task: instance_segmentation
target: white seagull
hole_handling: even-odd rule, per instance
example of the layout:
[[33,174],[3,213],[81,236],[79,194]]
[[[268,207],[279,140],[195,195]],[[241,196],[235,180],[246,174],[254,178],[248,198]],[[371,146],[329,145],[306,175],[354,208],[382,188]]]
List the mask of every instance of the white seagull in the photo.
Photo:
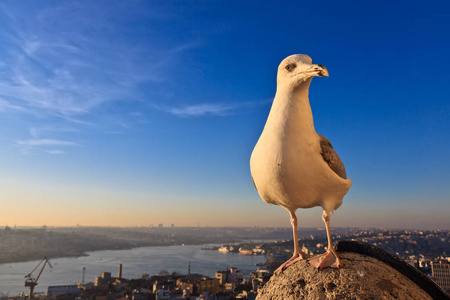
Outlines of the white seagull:
[[250,166],[253,181],[260,196],[266,203],[278,205],[286,209],[290,214],[294,240],[294,252],[292,257],[278,268],[276,273],[305,258],[299,247],[297,229],[297,218],[294,212],[299,208],[308,208],[319,206],[323,208],[322,218],[326,227],[328,242],[328,248],[326,253],[309,259],[310,263],[318,269],[322,269],[328,267],[339,268],[340,261],[335,252],[332,244],[330,230],[330,219],[334,211],[342,204],[343,198],[352,184],[351,180],[346,177],[345,167],[329,141],[323,136],[317,133],[314,128],[313,118],[308,96],[310,84],[314,76],[328,76],[328,70],[321,64],[312,64],[312,59],[306,55],[297,54],[285,58],[278,67],[277,82],[277,91],[269,115],[262,133],[251,155]]

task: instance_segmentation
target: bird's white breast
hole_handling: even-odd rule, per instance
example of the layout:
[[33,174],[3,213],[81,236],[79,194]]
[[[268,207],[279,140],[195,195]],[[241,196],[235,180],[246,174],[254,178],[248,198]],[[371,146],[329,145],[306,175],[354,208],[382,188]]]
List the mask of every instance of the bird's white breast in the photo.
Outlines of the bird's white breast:
[[311,110],[306,90],[302,100],[299,94],[295,97],[277,93],[264,129],[253,151],[250,161],[251,172],[256,187],[262,199],[269,204],[277,204],[289,210],[327,205],[332,211],[342,203],[343,197],[350,187],[349,183],[335,174],[328,166],[321,156],[320,139],[314,128]]

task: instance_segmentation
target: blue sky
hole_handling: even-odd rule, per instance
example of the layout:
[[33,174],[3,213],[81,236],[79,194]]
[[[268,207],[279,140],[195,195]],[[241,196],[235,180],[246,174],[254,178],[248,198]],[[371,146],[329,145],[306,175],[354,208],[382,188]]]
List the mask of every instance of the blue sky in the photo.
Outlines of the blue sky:
[[[450,5],[444,1],[417,2],[413,1],[318,1],[314,2],[286,1],[5,1],[0,4],[0,186],[0,223],[12,225],[62,225],[145,226],[158,223],[193,226],[289,226],[289,216],[282,208],[269,206],[260,200],[252,184],[249,169],[249,157],[263,127],[276,89],[276,68],[287,55],[299,53],[310,55],[314,62],[326,65],[330,78],[315,78],[311,84],[310,95],[316,130],[330,139],[344,162],[353,186],[331,222],[336,226],[360,226],[450,229],[449,181],[449,83],[450,49],[448,12]],[[317,208],[297,211],[300,226],[322,226],[321,211]]]

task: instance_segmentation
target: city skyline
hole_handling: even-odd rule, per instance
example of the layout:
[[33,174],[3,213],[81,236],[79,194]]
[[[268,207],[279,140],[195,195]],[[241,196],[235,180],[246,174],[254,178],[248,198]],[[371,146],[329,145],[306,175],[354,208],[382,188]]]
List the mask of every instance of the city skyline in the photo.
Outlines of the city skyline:
[[[448,74],[450,45],[446,30],[450,25],[445,12],[450,5],[442,0],[424,5],[417,2],[338,3],[242,2],[188,2],[129,1],[125,3],[95,2],[26,2],[7,1],[0,4],[0,129],[0,224],[12,226],[143,226],[173,223],[177,226],[250,226],[290,227],[287,211],[280,207],[270,206],[261,200],[253,186],[249,169],[250,154],[262,130],[275,94],[277,66],[286,56],[298,53],[311,55],[313,62],[327,66],[331,77],[313,79],[310,90],[310,100],[317,132],[329,138],[345,165],[353,184],[342,205],[333,216],[332,226],[422,229],[450,229],[449,178],[450,159],[445,151],[450,147]],[[323,227],[320,208],[297,211],[300,227]]]

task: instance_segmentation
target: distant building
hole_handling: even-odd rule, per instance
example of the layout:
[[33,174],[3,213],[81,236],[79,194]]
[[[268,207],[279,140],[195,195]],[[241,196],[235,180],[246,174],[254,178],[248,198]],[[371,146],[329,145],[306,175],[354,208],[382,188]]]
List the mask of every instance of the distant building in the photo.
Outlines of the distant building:
[[110,272],[102,272],[101,276],[95,278],[95,285],[96,287],[100,287],[108,284],[112,281],[111,274]]
[[97,287],[101,287],[113,285],[120,285],[128,281],[122,277],[122,264],[119,264],[118,272],[118,276],[116,277],[111,276],[111,272],[102,272],[101,276],[95,278],[94,286]]
[[301,251],[305,254],[308,255],[309,253],[309,251],[307,247],[306,247],[303,243]]
[[220,283],[218,278],[213,278],[203,277],[202,279],[198,280],[199,279],[187,280],[181,280],[179,283],[179,287],[184,291],[186,290],[193,294],[198,295],[204,293],[202,292],[207,292],[212,294],[218,291]]
[[170,291],[164,290],[160,290],[156,291],[156,300],[170,300],[170,295],[171,295]]
[[234,267],[230,268],[225,271],[219,271],[215,273],[215,277],[217,280],[218,278],[221,285],[227,283],[234,283],[239,281],[243,279],[243,272]]
[[432,271],[432,275],[436,283],[442,288],[447,291],[449,291],[450,289],[450,265],[449,261],[445,260],[442,259],[431,263]]
[[152,291],[155,293],[159,290],[167,290],[165,291],[172,290],[174,287],[176,282],[174,282],[174,278],[173,278],[169,275],[161,275],[163,276],[157,275],[159,276],[155,276],[151,277],[154,279],[153,287]]
[[162,222],[161,224],[158,224],[159,229],[160,228],[164,227],[163,226]]
[[252,289],[253,291],[257,291],[261,288],[268,282],[271,277],[271,275],[270,271],[266,270],[258,270],[255,272],[251,272],[250,274],[250,278],[252,285]]
[[413,267],[417,269],[419,269],[419,260],[416,258],[412,258],[410,259],[405,259],[405,262],[412,266]]
[[73,298],[80,295],[81,291],[81,289],[76,285],[62,285],[58,286],[49,286],[47,289],[47,298],[53,299],[57,299],[62,296]]

